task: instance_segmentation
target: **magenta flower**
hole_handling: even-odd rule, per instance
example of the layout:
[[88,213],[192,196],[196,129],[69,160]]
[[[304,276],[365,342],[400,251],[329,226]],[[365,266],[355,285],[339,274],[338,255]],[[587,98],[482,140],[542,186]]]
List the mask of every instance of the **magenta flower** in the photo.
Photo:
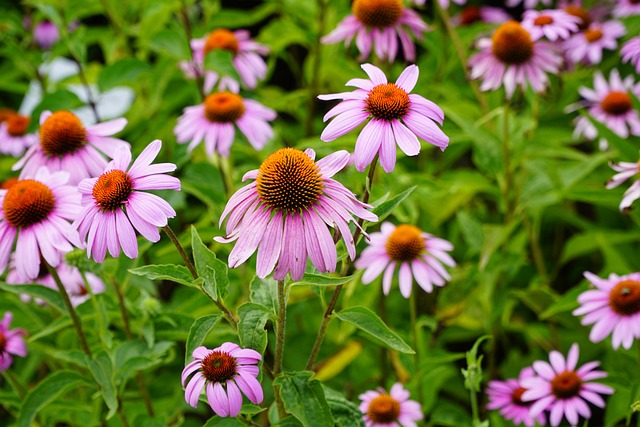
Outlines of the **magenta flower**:
[[[259,372],[258,363],[263,359],[259,353],[251,349],[243,349],[234,343],[226,342],[217,348],[210,350],[203,346],[196,348],[193,352],[194,361],[188,364],[182,372],[182,384],[185,388],[185,400],[192,407],[197,407],[198,401],[204,387],[208,402],[215,413],[221,417],[236,417],[240,412],[242,405],[242,393],[254,404],[260,404],[263,399],[263,390],[257,379]],[[188,382],[190,374],[194,374]]]
[[409,427],[416,427],[416,421],[423,419],[423,415],[421,407],[419,403],[413,400],[409,400],[410,394],[400,383],[395,383],[391,388],[390,393],[387,393],[382,387],[375,390],[370,390],[358,396],[361,401],[359,408],[364,415],[364,419],[366,427],[388,427],[392,426]]
[[332,32],[322,38],[322,43],[329,44],[345,41],[345,46],[349,45],[354,38],[357,47],[360,52],[359,60],[364,60],[369,57],[372,47],[377,57],[388,62],[393,62],[398,52],[398,38],[399,38],[405,61],[411,62],[415,61],[415,46],[409,32],[413,33],[415,38],[422,41],[423,35],[429,28],[416,12],[403,6],[402,0],[355,0],[352,5],[353,14],[344,18]]
[[531,403],[522,401],[522,395],[526,390],[521,384],[524,380],[535,377],[534,369],[530,367],[526,367],[520,371],[519,379],[508,379],[505,381],[489,380],[487,392],[489,400],[487,405],[487,409],[492,410],[499,410],[499,412],[506,420],[510,420],[516,425],[524,424],[527,427],[534,427],[536,422],[541,425],[546,425],[546,418],[544,413],[540,413],[534,418],[529,415]]
[[529,32],[533,41],[536,41],[544,37],[550,41],[565,40],[569,38],[571,34],[578,31],[581,19],[562,10],[545,10],[541,11],[529,10],[524,13],[521,25]]
[[9,114],[5,121],[0,121],[0,153],[10,155],[14,157],[19,157],[24,153],[25,149],[37,143],[38,139],[37,135],[27,133],[27,129],[30,121],[29,117],[18,114]]
[[87,242],[87,256],[100,263],[104,260],[107,248],[112,257],[118,257],[121,249],[128,258],[136,258],[138,254],[138,246],[135,230],[151,242],[156,242],[161,238],[157,228],[166,226],[169,218],[173,218],[176,213],[166,201],[155,195],[144,192],[150,190],[180,190],[179,179],[165,174],[175,170],[176,166],[171,163],[150,164],[158,154],[162,145],[161,140],[154,140],[141,153],[131,166],[131,153],[128,146],[120,146],[116,151],[113,159],[106,167],[103,174],[96,178],[85,179],[78,185],[78,190],[82,195],[83,210],[73,224],[78,230],[81,239]]
[[498,90],[504,84],[506,95],[510,98],[519,84],[524,91],[528,83],[536,93],[544,91],[548,83],[547,73],[558,73],[562,58],[557,54],[553,46],[547,42],[540,41],[534,42],[529,32],[518,23],[514,21],[510,21],[501,25],[494,33],[491,39],[486,38],[479,41],[478,46],[483,50],[470,58],[469,63],[472,79],[482,78],[481,91]]
[[636,0],[616,0],[613,12],[613,16],[617,18],[621,18],[636,15],[640,15],[640,3]]
[[622,58],[623,63],[629,62],[636,67],[636,72],[640,74],[640,36],[629,39],[623,46],[620,51]]
[[601,62],[604,49],[610,50],[614,50],[618,47],[617,39],[625,35],[626,30],[623,24],[618,21],[609,21],[603,23],[593,22],[583,31],[575,34],[563,43],[566,57],[573,63],[576,64],[581,62],[588,65],[595,65]]
[[36,42],[42,50],[49,50],[60,38],[60,34],[58,29],[54,23],[46,20],[39,23],[35,26],[33,34]]
[[0,190],[0,273],[5,270],[17,236],[15,251],[16,271],[23,280],[38,278],[42,258],[53,267],[59,266],[63,255],[73,249],[71,244],[82,247],[77,234],[71,227],[68,221],[75,219],[80,210],[80,196],[75,187],[67,185],[69,174],[62,172],[51,173],[43,166],[38,170],[33,179],[21,179],[5,190]]
[[25,331],[21,329],[17,329],[9,330],[10,325],[13,317],[11,312],[5,312],[2,320],[0,323],[0,372],[7,370],[11,365],[13,361],[12,355],[23,357],[27,356],[27,351],[25,343],[22,337],[26,335]]
[[582,305],[572,313],[576,316],[585,315],[581,323],[585,325],[594,324],[589,337],[592,342],[596,343],[601,341],[611,334],[613,348],[617,350],[621,345],[626,349],[630,349],[635,338],[640,338],[640,272],[622,276],[611,274],[608,279],[603,279],[590,272],[585,272],[584,276],[598,289],[592,289],[584,292],[578,296],[578,302]]
[[579,354],[579,346],[574,343],[571,347],[566,359],[557,351],[553,351],[549,354],[550,364],[544,361],[537,361],[533,363],[533,368],[539,376],[523,380],[521,384],[526,389],[521,398],[523,402],[532,402],[530,417],[536,417],[546,410],[550,411],[549,419],[551,426],[555,427],[560,424],[564,415],[571,425],[578,425],[579,415],[589,420],[592,412],[586,402],[590,402],[598,407],[604,407],[605,403],[600,394],[614,394],[614,389],[603,384],[592,382],[592,380],[607,377],[606,372],[598,370],[599,362],[588,362],[576,370]]
[[384,222],[381,226],[381,231],[370,235],[369,244],[354,265],[359,269],[366,269],[362,277],[363,284],[369,284],[383,273],[383,291],[385,295],[389,294],[395,268],[399,265],[399,285],[401,293],[406,299],[410,297],[414,278],[425,292],[432,292],[434,286],[444,286],[446,281],[450,280],[450,276],[442,264],[452,267],[457,265],[447,252],[453,250],[453,245],[449,242],[426,233],[413,225],[403,225],[395,226],[389,222]]
[[378,153],[381,165],[386,172],[394,171],[396,156],[396,143],[407,156],[416,156],[421,149],[417,136],[438,147],[444,152],[450,140],[435,123],[442,125],[445,113],[436,104],[417,94],[409,94],[418,82],[419,70],[415,65],[408,66],[394,83],[388,83],[386,76],[380,69],[370,64],[362,64],[362,68],[370,79],[352,79],[345,85],[358,87],[352,92],[348,92],[317,96],[323,100],[332,100],[339,99],[344,100],[329,111],[324,117],[324,121],[334,117],[321,134],[321,139],[326,142],[331,141],[349,132],[371,118],[357,138],[354,154],[356,170],[363,172]]
[[203,141],[208,155],[213,155],[214,151],[225,157],[229,156],[231,146],[235,137],[235,125],[245,136],[251,145],[257,150],[262,149],[269,140],[273,138],[273,131],[268,122],[275,119],[276,112],[251,99],[246,99],[232,92],[217,92],[207,96],[202,104],[185,108],[183,115],[179,117],[177,125],[174,130],[178,143],[184,143],[189,142],[188,151],[190,152]]
[[[621,162],[616,164],[612,164],[612,168],[618,173],[611,178],[607,183],[605,188],[610,189],[615,188],[633,176],[640,173],[640,164],[637,162]],[[629,209],[635,200],[640,199],[640,180],[636,180],[625,192],[619,207],[620,211],[625,211]]]
[[367,211],[369,205],[359,202],[351,192],[331,177],[345,167],[351,157],[347,151],[338,151],[315,163],[315,152],[310,149],[303,152],[292,148],[282,148],[268,156],[258,170],[248,171],[242,180],[252,179],[256,180],[237,191],[229,200],[220,218],[220,226],[227,216],[226,237],[216,237],[216,241],[226,243],[238,240],[228,258],[229,267],[234,268],[243,263],[257,250],[257,263],[256,274],[263,279],[275,269],[274,278],[282,281],[289,272],[293,280],[300,280],[305,272],[308,256],[320,272],[335,272],[337,255],[333,238],[328,227],[338,228],[352,261],[355,257],[356,248],[348,222],[355,222],[353,215],[368,221],[377,221],[377,216]]
[[52,172],[63,170],[70,174],[69,184],[75,185],[85,178],[98,176],[107,164],[103,154],[111,158],[119,145],[130,145],[125,141],[110,137],[124,128],[127,122],[125,118],[120,118],[91,126],[86,128],[76,115],[68,111],[58,111],[54,113],[45,110],[40,117],[40,143],[32,146],[28,149],[23,158],[16,163],[12,169],[17,170],[22,169],[20,178],[31,178],[41,166],[45,166]]

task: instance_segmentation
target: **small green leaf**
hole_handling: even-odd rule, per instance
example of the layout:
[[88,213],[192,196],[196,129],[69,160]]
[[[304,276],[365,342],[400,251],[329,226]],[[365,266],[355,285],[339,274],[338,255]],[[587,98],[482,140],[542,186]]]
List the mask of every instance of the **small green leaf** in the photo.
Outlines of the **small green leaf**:
[[250,300],[255,303],[265,306],[275,314],[277,311],[277,282],[271,278],[260,279],[257,275],[250,283]]
[[103,68],[100,73],[98,80],[98,86],[102,92],[119,85],[132,85],[141,76],[149,73],[151,69],[149,64],[136,58],[125,58]]
[[314,274],[304,274],[301,280],[292,283],[288,286],[314,285],[312,286],[333,286],[345,284],[349,282],[353,279],[353,276],[337,277],[331,277],[322,275]]
[[93,360],[87,357],[86,361],[92,374],[96,381],[100,386],[101,390],[101,394],[109,410],[106,419],[110,419],[116,413],[118,406],[116,387],[114,374],[113,363],[108,354],[103,350],[96,354]]
[[185,59],[190,56],[188,43],[183,34],[183,33],[176,30],[164,30],[157,33],[152,37],[150,42],[151,48],[155,51],[172,57],[176,59]]
[[233,63],[233,53],[222,49],[216,49],[207,53],[205,57],[204,66],[205,70],[213,71],[222,76],[227,76],[239,81],[238,74]]
[[385,218],[417,188],[417,186],[412,186],[406,190],[391,199],[384,202],[374,208],[372,212],[378,216],[378,222],[382,221]]
[[218,259],[214,253],[203,243],[196,229],[192,225],[192,247],[195,264],[196,269],[199,275],[203,280],[203,289],[210,297],[217,301],[225,297],[228,291],[229,282],[228,277],[228,271],[227,264]]
[[267,307],[251,302],[247,302],[238,307],[237,311],[240,319],[238,325],[238,334],[242,348],[250,348],[257,351],[263,355],[267,345],[267,333],[265,329],[266,322],[275,316]]
[[311,379],[313,372],[307,371],[302,371],[298,372],[286,372],[281,374],[274,379],[273,383],[275,387],[279,388],[280,392],[286,411],[294,416],[301,422],[304,427],[333,427],[335,423],[325,396],[321,383],[319,381]]
[[36,284],[10,285],[4,282],[0,282],[0,289],[4,290],[17,295],[26,294],[32,297],[42,299],[62,313],[67,313],[67,311],[61,296],[57,290],[54,290],[44,286]]
[[185,364],[192,362],[192,354],[194,350],[202,344],[208,334],[215,326],[221,318],[222,314],[214,314],[201,317],[195,320],[190,329],[186,344],[185,357]]
[[169,280],[190,287],[196,287],[193,283],[193,278],[189,271],[185,266],[169,264],[164,264],[162,265],[149,265],[127,270],[131,273],[136,275],[145,277],[152,280]]
[[381,342],[388,347],[407,354],[415,354],[411,347],[405,343],[403,339],[389,328],[375,313],[366,307],[358,306],[349,308],[336,313],[336,315],[339,319],[355,326],[359,329],[369,334]]

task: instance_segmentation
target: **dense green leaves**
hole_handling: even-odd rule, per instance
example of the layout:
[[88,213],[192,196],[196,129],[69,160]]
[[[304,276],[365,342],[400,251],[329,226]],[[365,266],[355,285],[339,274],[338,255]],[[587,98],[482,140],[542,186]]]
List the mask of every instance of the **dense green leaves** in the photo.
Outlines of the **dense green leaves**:
[[214,253],[203,243],[195,228],[193,226],[191,230],[192,238],[192,244],[193,254],[195,262],[195,266],[199,276],[203,279],[203,289],[209,296],[215,300],[219,300],[225,297],[228,291],[229,282],[228,275],[228,269],[226,263],[218,259]]
[[285,408],[287,412],[293,415],[301,422],[304,427],[334,427],[334,420],[329,405],[325,397],[324,391],[320,382],[311,378],[314,373],[306,371],[301,372],[286,372],[281,374],[274,380],[274,384],[280,391]]

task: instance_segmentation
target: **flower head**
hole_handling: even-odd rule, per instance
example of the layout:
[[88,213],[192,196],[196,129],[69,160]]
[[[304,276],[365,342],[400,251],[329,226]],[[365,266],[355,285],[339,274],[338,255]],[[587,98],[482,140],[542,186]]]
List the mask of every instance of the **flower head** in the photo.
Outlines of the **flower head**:
[[15,248],[16,271],[23,280],[38,278],[42,256],[49,265],[55,267],[59,265],[63,255],[73,249],[71,245],[82,246],[77,235],[68,222],[74,220],[80,210],[80,196],[75,188],[66,184],[69,176],[66,172],[50,172],[44,167],[39,169],[32,179],[21,179],[5,190],[0,190],[0,272],[5,270],[17,236],[17,242]]
[[622,58],[623,63],[629,62],[636,67],[636,72],[640,74],[640,36],[631,39],[626,42],[622,47],[620,51]]
[[640,2],[637,0],[616,0],[613,12],[613,16],[619,18],[627,17],[634,15],[640,15]]
[[25,149],[37,143],[38,139],[37,135],[26,132],[29,126],[30,118],[26,116],[17,113],[8,115],[5,120],[0,120],[0,153],[10,155],[14,157],[19,157],[24,153]]
[[429,28],[416,12],[403,6],[402,0],[355,0],[352,5],[352,14],[343,19],[333,31],[321,39],[323,43],[330,44],[345,40],[345,45],[349,45],[354,38],[357,47],[361,54],[358,60],[366,60],[373,48],[377,57],[388,62],[393,62],[398,52],[398,38],[399,38],[405,60],[411,62],[415,61],[415,46],[408,32],[412,32],[415,38],[422,40],[423,34]]
[[370,235],[370,244],[363,252],[355,264],[356,268],[366,269],[362,277],[362,282],[366,284],[370,283],[383,273],[383,291],[385,295],[389,294],[394,272],[397,266],[399,267],[399,285],[401,293],[406,299],[410,296],[414,278],[426,292],[432,292],[434,286],[443,286],[450,276],[442,264],[452,267],[457,265],[447,252],[453,249],[452,244],[446,240],[438,238],[427,233],[412,225],[402,225],[396,226],[386,221],[381,227],[381,231]]
[[283,148],[269,155],[258,170],[249,171],[243,178],[256,180],[237,191],[229,200],[220,219],[220,226],[227,217],[226,237],[217,237],[216,241],[223,243],[238,240],[229,257],[229,266],[233,268],[243,263],[257,250],[257,276],[264,278],[275,269],[274,278],[282,281],[289,272],[293,280],[302,279],[309,256],[315,268],[322,272],[335,272],[337,257],[334,241],[328,227],[337,227],[341,234],[351,259],[355,259],[355,244],[348,223],[354,221],[353,215],[371,221],[376,221],[377,217],[365,209],[371,207],[358,201],[350,191],[331,177],[346,166],[350,157],[347,151],[338,151],[316,162],[314,150],[301,151],[293,148]]
[[614,50],[618,47],[617,39],[623,36],[626,32],[624,25],[618,21],[610,21],[602,23],[593,22],[583,31],[577,33],[564,42],[563,46],[567,59],[575,64],[582,62],[589,65],[599,64],[602,60],[603,50]]
[[178,143],[185,143],[189,142],[188,151],[192,150],[203,141],[208,155],[213,155],[214,151],[225,157],[229,156],[231,146],[234,140],[236,126],[245,136],[251,145],[257,150],[262,149],[273,136],[273,131],[268,122],[274,120],[276,116],[275,112],[256,101],[244,98],[237,94],[230,92],[216,92],[207,96],[202,104],[185,108],[183,115],[178,119],[178,123],[174,130]]
[[589,337],[592,342],[600,342],[612,333],[612,344],[614,349],[618,349],[621,345],[627,349],[631,348],[634,338],[640,338],[640,329],[637,325],[640,321],[640,272],[622,276],[611,274],[608,279],[603,279],[590,272],[585,272],[584,275],[596,288],[584,292],[578,296],[578,302],[582,305],[572,313],[577,316],[585,315],[581,323],[585,325],[594,324]]
[[[609,189],[615,188],[633,176],[640,173],[640,162],[621,162],[611,166],[618,173],[611,178],[607,183],[605,188]],[[635,200],[640,199],[640,180],[636,180],[627,190],[624,195],[619,207],[621,211],[625,211],[629,209]]]
[[522,401],[522,395],[526,390],[522,385],[522,381],[536,376],[532,367],[522,369],[517,379],[508,379],[505,381],[492,380],[488,384],[487,394],[490,402],[486,405],[488,410],[498,410],[503,417],[517,425],[523,424],[528,427],[534,427],[536,422],[541,425],[546,425],[546,418],[544,413],[539,413],[535,418],[530,416],[529,412],[531,403]]
[[613,394],[615,390],[610,387],[599,383],[592,382],[592,380],[607,377],[606,372],[598,370],[599,362],[588,362],[576,370],[579,354],[579,347],[574,342],[569,351],[566,359],[557,351],[552,351],[549,355],[550,364],[544,361],[537,361],[533,363],[533,368],[538,376],[521,381],[522,386],[526,389],[521,398],[525,402],[531,402],[530,415],[534,417],[546,410],[550,411],[549,419],[551,426],[557,427],[565,416],[572,426],[578,424],[579,415],[589,420],[592,412],[586,402],[589,402],[599,407],[604,407],[605,403],[600,394]]
[[461,26],[471,25],[478,22],[482,22],[496,24],[500,24],[512,19],[511,16],[502,9],[498,7],[486,6],[469,5],[464,7],[458,15],[453,20],[456,25],[463,25]]
[[196,348],[193,352],[194,361],[188,364],[182,372],[182,384],[185,388],[185,399],[188,404],[195,408],[204,387],[208,402],[216,414],[221,417],[235,417],[240,413],[243,393],[253,404],[260,404],[263,399],[263,390],[257,379],[259,372],[258,363],[263,359],[259,353],[251,349],[244,349],[233,343],[227,342],[212,350],[210,350],[203,346]]
[[155,140],[148,145],[130,167],[131,161],[131,153],[128,146],[122,146],[117,149],[112,160],[98,178],[89,178],[82,181],[77,188],[82,195],[82,211],[73,224],[78,230],[81,240],[87,239],[87,256],[92,258],[97,262],[103,262],[107,249],[113,258],[119,256],[121,247],[127,258],[136,258],[138,254],[138,246],[134,228],[147,239],[156,243],[160,238],[157,227],[167,226],[168,218],[175,217],[175,212],[169,204],[159,196],[147,193],[148,190],[180,190],[179,179],[165,174],[175,170],[176,166],[171,163],[150,164],[158,154],[162,145],[161,140]]
[[45,110],[40,117],[39,144],[32,145],[21,159],[13,166],[13,170],[21,170],[20,178],[31,178],[41,166],[45,166],[52,172],[61,170],[68,172],[70,177],[69,182],[74,185],[79,183],[82,179],[99,175],[107,164],[104,154],[111,158],[119,145],[130,145],[124,141],[109,136],[121,131],[125,127],[127,120],[123,118],[113,120],[87,127],[82,122],[76,115],[68,111],[57,111],[53,113]]
[[1,322],[0,323],[0,372],[7,370],[13,362],[12,355],[23,357],[27,356],[27,351],[25,343],[22,337],[26,335],[25,331],[21,329],[17,329],[9,330],[10,325],[13,317],[11,312],[5,312]]
[[363,129],[357,139],[354,154],[356,170],[364,171],[378,153],[381,165],[386,172],[394,171],[396,157],[396,142],[405,155],[414,156],[420,152],[420,145],[417,136],[429,142],[444,151],[448,145],[449,139],[435,123],[442,125],[445,113],[436,104],[416,94],[410,94],[418,81],[419,69],[414,65],[408,66],[394,83],[389,83],[384,73],[378,68],[370,64],[363,64],[362,68],[370,79],[352,79],[345,85],[358,87],[352,92],[348,92],[317,96],[323,100],[343,99],[340,103],[324,116],[324,121],[334,118],[327,126],[320,136],[323,141],[332,141],[354,129],[369,119],[371,119]]
[[60,38],[60,34],[58,29],[54,23],[50,21],[46,20],[37,24],[34,29],[34,38],[37,44],[44,50],[49,50]]
[[578,31],[578,26],[581,21],[581,19],[562,10],[545,10],[541,11],[529,10],[524,13],[522,23],[522,27],[526,29],[531,35],[532,40],[535,41],[544,37],[550,41],[565,40],[569,38],[571,34]]
[[390,393],[388,393],[382,388],[365,392],[359,396],[361,403],[359,407],[363,414],[366,427],[381,427],[394,426],[407,427],[416,426],[415,422],[423,418],[422,410],[419,403],[413,400],[409,400],[410,394],[400,383],[396,383],[391,388]]

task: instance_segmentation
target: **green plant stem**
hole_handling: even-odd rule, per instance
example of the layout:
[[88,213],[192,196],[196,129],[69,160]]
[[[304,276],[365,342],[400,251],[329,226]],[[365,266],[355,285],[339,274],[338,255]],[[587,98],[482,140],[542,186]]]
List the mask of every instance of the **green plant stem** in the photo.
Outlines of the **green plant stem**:
[[79,269],[81,277],[92,304],[94,310],[96,315],[98,329],[100,332],[100,338],[103,345],[106,349],[106,344],[104,341],[104,336],[106,336],[106,329],[103,317],[102,316],[102,309],[101,311],[94,292],[89,283],[86,277],[85,272]]
[[87,101],[91,109],[95,119],[96,123],[100,123],[101,119],[97,110],[97,105],[94,99],[87,79],[84,70],[84,68],[78,58],[72,53],[72,49],[69,49],[73,60],[76,64],[79,70],[79,74],[78,75],[85,90],[87,95]]
[[318,91],[321,60],[321,38],[325,30],[327,0],[317,0],[319,8],[319,12],[317,16],[317,25],[318,35],[313,46],[313,57],[310,86],[309,87],[309,98],[307,108],[308,113],[305,122],[305,134],[308,138],[313,135],[313,119],[315,114],[316,102],[316,98]]
[[222,156],[218,156],[215,152],[214,155],[210,158],[213,164],[216,168],[220,170],[221,178],[223,185],[224,191],[227,198],[231,198],[233,187],[233,181],[231,173],[231,166],[228,158]]
[[[283,354],[285,342],[286,320],[286,292],[284,280],[279,280],[277,284],[278,314],[276,328],[276,345],[273,370],[274,377],[277,377],[282,371]],[[275,389],[275,398],[279,416],[281,419],[285,417],[286,413],[279,389]]]
[[502,145],[505,179],[502,192],[505,205],[505,223],[507,224],[512,220],[513,211],[510,198],[513,185],[513,174],[511,162],[510,143],[510,138],[509,115],[510,109],[508,100],[505,101],[503,116],[503,132]]
[[[168,224],[162,228],[174,245],[192,276],[194,280],[199,278],[199,276],[196,269],[179,240]],[[234,328],[237,330],[238,323],[231,311],[220,301],[213,298],[207,293],[204,290],[201,285],[200,289],[218,308],[224,315]]]
[[[192,31],[188,13],[187,6],[185,0],[181,0],[181,17],[183,22],[185,33],[187,39],[187,43],[191,58],[191,65],[195,67],[194,57],[190,42],[192,38]],[[205,99],[206,95],[204,91],[204,81],[203,77],[197,69],[194,69],[194,74],[195,74],[198,92],[202,101]]]
[[2,373],[6,380],[9,382],[16,393],[21,400],[24,400],[27,390],[20,382],[13,372],[12,370],[8,369],[2,372]]
[[78,335],[83,352],[90,358],[92,358],[92,354],[85,335],[83,331],[81,323],[70,300],[69,296],[55,268],[45,262],[48,270],[55,282],[72,321],[72,323]]
[[472,385],[470,388],[470,398],[471,404],[473,425],[476,426],[480,424],[479,412],[478,408],[477,395],[477,393]]
[[415,371],[417,375],[418,385],[418,401],[423,403],[423,376],[420,371],[421,361],[421,351],[420,346],[421,342],[420,337],[420,329],[417,320],[417,306],[418,302],[417,297],[417,293],[414,288],[410,295],[410,299],[409,303],[410,309],[410,319],[413,337],[415,353],[415,362],[416,366]]
[[123,409],[122,400],[122,399],[119,395],[118,398],[118,404],[117,413],[120,420],[123,426],[124,427],[129,427],[129,424],[125,413]]

